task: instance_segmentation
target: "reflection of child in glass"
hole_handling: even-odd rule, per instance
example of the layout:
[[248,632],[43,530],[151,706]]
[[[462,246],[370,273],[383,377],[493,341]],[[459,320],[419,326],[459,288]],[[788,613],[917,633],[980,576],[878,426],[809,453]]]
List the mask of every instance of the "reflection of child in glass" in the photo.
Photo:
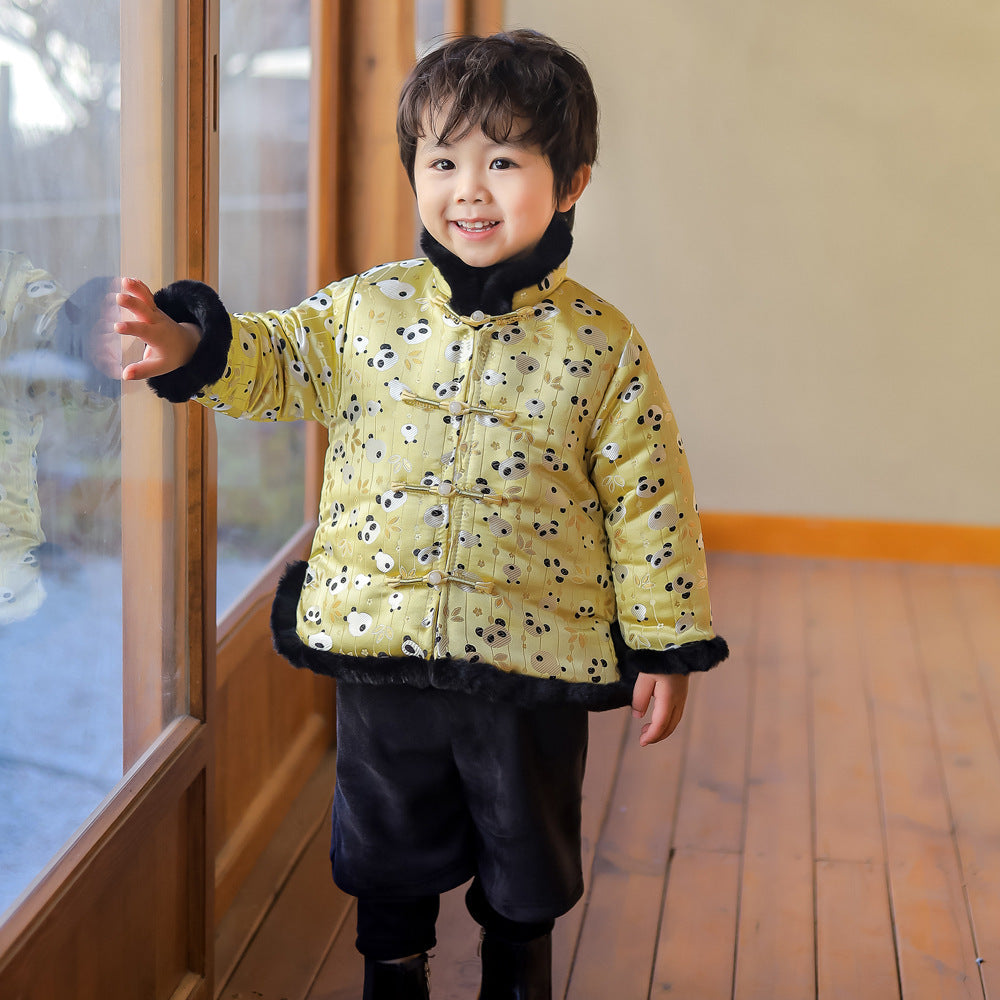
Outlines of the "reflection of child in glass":
[[[46,540],[39,494],[37,452],[46,416],[58,412],[102,414],[108,432],[103,444],[106,453],[118,453],[117,416],[118,382],[106,373],[120,370],[120,339],[114,336],[104,307],[110,279],[94,277],[70,295],[47,272],[18,251],[0,250],[0,628],[31,617],[39,611],[46,597],[38,554]],[[77,447],[84,451],[95,442],[80,440]]]
[[597,146],[597,105],[586,67],[552,40],[531,31],[483,38],[460,38],[422,58],[404,85],[397,118],[401,156],[416,193],[425,257],[380,266],[330,285],[291,310],[230,316],[210,288],[180,281],[154,295],[138,281],[126,281],[118,302],[135,317],[117,328],[146,342],[144,359],[125,368],[125,379],[148,378],[160,396],[258,420],[317,418],[330,429],[319,524],[308,563],[288,567],[271,615],[276,647],[295,664],[338,677],[338,779],[333,822],[333,871],[338,885],[358,897],[358,948],[366,957],[366,997],[423,997],[426,951],[433,945],[439,893],[472,878],[467,906],[484,928],[482,997],[549,997],[550,929],[581,895],[580,796],[587,737],[586,711],[631,704],[636,717],[655,705],[639,741],[647,745],[668,737],[682,717],[689,672],[711,668],[728,652],[712,629],[698,516],[688,468],[668,403],[642,340],[621,312],[565,274],[574,206],[588,184]]

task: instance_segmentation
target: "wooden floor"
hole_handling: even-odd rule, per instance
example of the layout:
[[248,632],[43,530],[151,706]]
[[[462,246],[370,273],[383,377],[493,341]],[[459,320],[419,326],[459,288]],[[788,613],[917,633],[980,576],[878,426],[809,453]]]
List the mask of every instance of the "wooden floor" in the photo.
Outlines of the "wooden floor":
[[[578,1000],[638,1000],[644,998],[803,1000],[813,997],[853,1000],[1000,998],[1000,570],[715,555],[710,566],[716,622],[732,646],[731,660],[695,681],[683,724],[668,743],[640,750],[637,725],[623,712],[594,715],[584,811],[586,898],[556,926],[554,996]],[[312,786],[320,804],[286,839],[284,862],[272,857],[273,905],[251,939],[234,931],[239,905],[219,938],[221,996],[233,1000],[356,1000],[361,996],[361,961],[353,948],[353,904],[330,884],[327,861],[329,773],[320,773]],[[456,891],[444,898],[431,985],[435,1000],[475,998],[478,983],[477,934]],[[304,845],[296,861],[287,844]]]

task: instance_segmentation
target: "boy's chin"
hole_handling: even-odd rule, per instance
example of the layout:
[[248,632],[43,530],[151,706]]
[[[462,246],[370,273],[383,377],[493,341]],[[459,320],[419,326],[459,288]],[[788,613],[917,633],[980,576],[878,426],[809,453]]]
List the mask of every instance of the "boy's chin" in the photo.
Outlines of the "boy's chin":
[[529,256],[534,251],[535,246],[516,251],[510,255],[498,250],[491,250],[477,248],[473,249],[459,246],[452,246],[450,251],[469,267],[478,268],[487,268],[520,260]]

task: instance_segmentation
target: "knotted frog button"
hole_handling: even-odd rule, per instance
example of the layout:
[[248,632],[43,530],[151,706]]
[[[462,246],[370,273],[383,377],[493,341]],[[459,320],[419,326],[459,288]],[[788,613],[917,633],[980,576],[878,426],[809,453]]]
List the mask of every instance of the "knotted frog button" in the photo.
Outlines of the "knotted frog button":
[[461,401],[455,400],[450,403],[448,408],[450,413],[454,415],[458,415],[462,414],[464,410],[464,406]]
[[475,310],[470,316],[471,320],[476,323],[480,323],[485,320],[485,316],[484,312],[480,310]]
[[446,497],[452,493],[453,487],[450,482],[445,481],[440,484],[438,488],[438,491],[441,496]]
[[431,572],[426,576],[426,581],[432,586],[437,586],[444,580],[443,574],[436,570]]

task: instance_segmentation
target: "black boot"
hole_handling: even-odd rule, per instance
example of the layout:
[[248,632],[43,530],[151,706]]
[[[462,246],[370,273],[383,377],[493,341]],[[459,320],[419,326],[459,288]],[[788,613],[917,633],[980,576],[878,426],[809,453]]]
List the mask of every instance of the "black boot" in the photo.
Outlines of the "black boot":
[[363,1000],[429,1000],[429,972],[428,957],[426,953],[398,962],[379,961],[366,957]]
[[551,933],[523,942],[512,941],[487,930],[483,935],[481,943],[482,976],[479,1000],[551,1000]]

